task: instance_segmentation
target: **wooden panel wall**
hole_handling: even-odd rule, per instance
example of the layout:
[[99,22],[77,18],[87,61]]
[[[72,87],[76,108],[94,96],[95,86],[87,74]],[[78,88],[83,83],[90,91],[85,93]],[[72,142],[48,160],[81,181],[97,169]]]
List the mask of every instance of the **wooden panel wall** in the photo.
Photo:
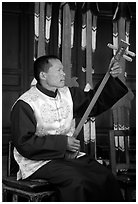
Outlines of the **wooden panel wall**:
[[13,104],[20,94],[24,92],[29,86],[30,76],[32,71],[33,55],[33,44],[34,40],[33,31],[33,11],[34,3],[14,3],[16,2],[8,3],[2,3],[2,127],[3,129],[2,134],[3,154],[5,154],[7,149],[7,143],[10,138],[10,111]]

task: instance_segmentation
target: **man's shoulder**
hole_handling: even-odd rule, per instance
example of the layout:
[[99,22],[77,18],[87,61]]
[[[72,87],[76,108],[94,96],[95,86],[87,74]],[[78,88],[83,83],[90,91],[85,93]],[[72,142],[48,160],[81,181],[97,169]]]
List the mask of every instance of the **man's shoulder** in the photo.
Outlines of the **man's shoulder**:
[[37,90],[36,86],[32,86],[31,88],[22,94],[19,98],[20,100],[24,100],[28,99],[32,100],[36,100],[36,99],[38,96]]

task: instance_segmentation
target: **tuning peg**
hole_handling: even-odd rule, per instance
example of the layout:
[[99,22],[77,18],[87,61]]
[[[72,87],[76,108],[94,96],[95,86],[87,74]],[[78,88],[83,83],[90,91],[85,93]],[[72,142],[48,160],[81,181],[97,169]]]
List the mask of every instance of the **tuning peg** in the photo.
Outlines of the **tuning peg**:
[[134,52],[127,50],[126,49],[125,53],[133,57],[137,56],[136,55]]
[[[132,58],[131,57],[134,57],[136,56],[134,52],[127,50],[125,50],[125,55],[124,53],[123,58],[127,60],[128,61],[132,62]],[[108,42],[107,46],[112,49],[117,50],[118,48],[116,46],[109,43]],[[130,55],[131,56],[130,58],[129,56],[126,55]],[[123,40],[120,41],[124,42]],[[125,43],[126,43],[127,42],[125,42]],[[128,45],[129,45],[129,44],[128,43]]]
[[131,58],[124,54],[123,57],[125,59],[128,61],[132,62],[132,58]]

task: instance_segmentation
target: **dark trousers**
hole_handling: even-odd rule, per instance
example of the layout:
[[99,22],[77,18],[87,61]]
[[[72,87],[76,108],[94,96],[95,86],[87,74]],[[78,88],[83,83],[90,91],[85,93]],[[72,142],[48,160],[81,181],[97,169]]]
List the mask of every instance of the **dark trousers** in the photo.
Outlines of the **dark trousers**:
[[36,171],[31,177],[32,178],[46,179],[50,182],[56,186],[57,190],[58,201],[61,202],[87,202],[91,201],[100,202],[119,202],[123,201],[123,198],[121,193],[117,182],[111,172],[111,171],[93,159],[88,157],[89,156],[84,156],[78,159],[69,160],[59,159],[53,160]]

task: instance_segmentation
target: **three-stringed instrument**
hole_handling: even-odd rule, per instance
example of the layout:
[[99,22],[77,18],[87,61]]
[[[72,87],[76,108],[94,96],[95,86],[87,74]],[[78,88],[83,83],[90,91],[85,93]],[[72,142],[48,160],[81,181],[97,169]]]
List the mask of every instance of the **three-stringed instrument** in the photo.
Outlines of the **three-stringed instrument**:
[[[116,53],[111,62],[109,66],[108,70],[103,79],[96,92],[89,105],[80,121],[73,135],[73,137],[75,137],[76,138],[80,132],[84,124],[88,118],[88,117],[100,95],[108,80],[110,76],[111,67],[115,61],[117,61],[119,62],[122,57],[126,59],[126,60],[131,62],[132,60],[132,58],[127,55],[129,55],[133,57],[135,56],[135,53],[127,50],[127,49],[130,44],[122,40],[121,39],[118,49],[114,46],[111,44],[106,45],[110,48],[115,49],[116,49]],[[66,158],[70,159],[75,158],[78,156],[79,152],[80,151],[74,152],[67,151],[67,153]]]

